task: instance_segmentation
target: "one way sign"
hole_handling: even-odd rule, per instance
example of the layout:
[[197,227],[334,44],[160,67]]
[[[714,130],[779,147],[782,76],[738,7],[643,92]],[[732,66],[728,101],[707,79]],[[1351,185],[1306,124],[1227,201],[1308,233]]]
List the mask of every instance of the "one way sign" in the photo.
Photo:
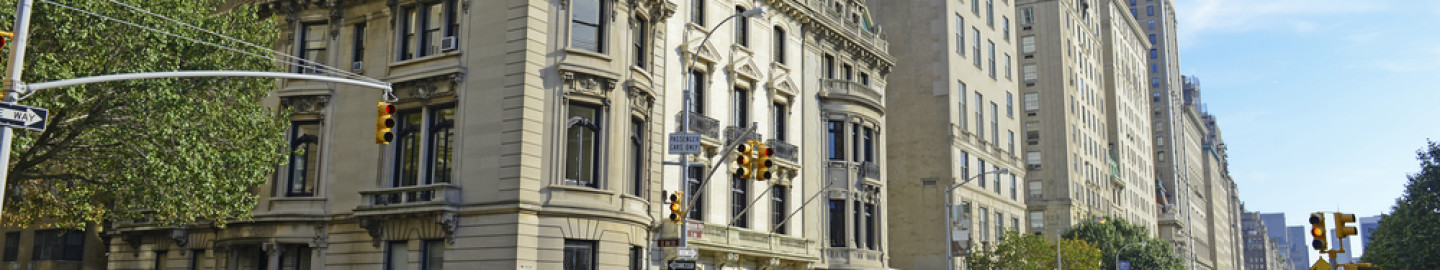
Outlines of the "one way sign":
[[39,131],[44,131],[48,116],[48,110],[40,108],[25,106],[21,105],[0,103],[0,125],[29,129]]

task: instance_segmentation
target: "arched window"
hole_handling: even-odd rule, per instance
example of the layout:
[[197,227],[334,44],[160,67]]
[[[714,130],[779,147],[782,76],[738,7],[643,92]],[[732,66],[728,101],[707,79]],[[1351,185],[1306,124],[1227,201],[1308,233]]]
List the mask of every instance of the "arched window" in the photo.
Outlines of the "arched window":
[[601,110],[595,106],[582,104],[570,104],[569,109],[569,116],[566,129],[565,184],[598,188],[599,146],[602,142],[600,138],[601,122]]

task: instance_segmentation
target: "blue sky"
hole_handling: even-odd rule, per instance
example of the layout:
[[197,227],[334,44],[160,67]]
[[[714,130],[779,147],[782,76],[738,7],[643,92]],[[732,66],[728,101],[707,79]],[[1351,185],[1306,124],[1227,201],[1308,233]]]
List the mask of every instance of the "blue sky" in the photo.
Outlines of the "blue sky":
[[[1370,216],[1388,212],[1403,190],[1407,175],[1419,171],[1415,153],[1430,139],[1440,140],[1440,76],[1440,5],[1440,1],[1416,0],[1175,0],[1179,23],[1182,73],[1197,76],[1202,84],[1202,99],[1211,114],[1216,115],[1229,150],[1230,172],[1239,186],[1241,199],[1250,211],[1285,212],[1288,226],[1307,225],[1308,212],[1338,211]],[[1351,246],[1359,248],[1358,239]]]

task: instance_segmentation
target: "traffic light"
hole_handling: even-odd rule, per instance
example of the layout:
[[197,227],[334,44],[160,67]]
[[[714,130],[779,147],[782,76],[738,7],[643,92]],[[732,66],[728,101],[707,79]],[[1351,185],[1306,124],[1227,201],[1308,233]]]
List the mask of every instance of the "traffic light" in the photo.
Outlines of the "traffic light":
[[1312,213],[1309,219],[1311,226],[1310,232],[1314,240],[1312,240],[1312,248],[1316,250],[1323,251],[1327,251],[1327,243],[1328,239],[1326,237],[1324,219],[1323,213],[1315,212],[1317,213]]
[[735,170],[734,175],[742,179],[750,179],[754,177],[755,162],[754,164],[754,155],[756,151],[755,142],[753,141],[747,141],[736,147],[739,154],[734,165]]
[[1355,216],[1352,214],[1334,213],[1335,223],[1335,231],[1336,237],[1341,239],[1358,234],[1357,229],[1354,227],[1346,226],[1350,223],[1355,222]]
[[682,221],[685,214],[683,203],[684,196],[683,195],[683,191],[674,191],[668,198],[670,206],[669,207],[671,211],[669,217],[672,222],[679,225]]
[[4,47],[6,44],[8,40],[13,38],[13,33],[10,32],[0,31],[0,47]]
[[377,109],[377,119],[375,143],[385,145],[390,143],[394,138],[394,134],[392,130],[396,123],[392,116],[396,111],[394,105],[386,102],[378,102]]
[[759,144],[756,162],[757,168],[755,171],[756,177],[762,181],[767,181],[773,179],[773,172],[769,171],[773,164],[770,158],[773,153],[773,149],[762,143],[757,143]]

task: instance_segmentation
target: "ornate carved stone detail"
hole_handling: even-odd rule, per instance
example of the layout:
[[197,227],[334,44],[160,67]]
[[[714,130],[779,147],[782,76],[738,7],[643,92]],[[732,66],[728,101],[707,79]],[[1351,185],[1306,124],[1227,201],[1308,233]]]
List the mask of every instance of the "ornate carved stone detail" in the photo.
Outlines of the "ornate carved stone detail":
[[330,96],[326,95],[314,95],[310,96],[304,96],[286,97],[281,100],[281,106],[285,108],[290,108],[293,114],[313,114],[324,115],[324,109],[327,107]]
[[121,240],[125,242],[129,245],[134,255],[134,256],[138,257],[140,253],[140,248],[143,244],[144,238],[143,234],[140,232],[131,232],[127,233],[122,233]]
[[315,234],[313,242],[315,243],[316,247],[328,247],[328,228],[327,224],[323,223],[319,223],[314,226]]
[[610,91],[614,88],[616,83],[614,79],[590,74],[571,71],[562,71],[562,76],[565,94],[583,94],[603,98],[608,97]]
[[648,116],[653,111],[654,101],[655,99],[653,95],[647,91],[635,86],[632,86],[628,88],[629,90],[629,100],[632,108],[639,111]]
[[343,9],[338,0],[329,0],[324,5],[330,9],[329,14],[329,33],[332,39],[336,38],[340,31],[343,15]]
[[372,238],[372,246],[378,248],[382,242],[383,230],[383,222],[376,218],[359,218],[359,226],[367,231],[367,234]]
[[[175,229],[171,230],[170,238],[180,247],[185,247],[188,242],[188,230],[183,228],[178,228],[180,229]],[[187,249],[181,248],[182,252]]]
[[471,0],[462,0],[460,4],[461,12],[466,13],[467,13],[471,6],[470,4]]
[[421,100],[454,95],[458,92],[456,89],[466,73],[463,68],[459,72],[449,73],[396,83],[394,86],[396,97],[401,101]]
[[724,258],[728,264],[738,263],[740,259],[740,255],[737,253],[732,253],[734,252],[730,253],[726,253]]
[[453,244],[455,243],[455,232],[459,226],[459,220],[455,213],[441,213],[436,215],[435,222],[440,225],[446,236],[448,243]]

